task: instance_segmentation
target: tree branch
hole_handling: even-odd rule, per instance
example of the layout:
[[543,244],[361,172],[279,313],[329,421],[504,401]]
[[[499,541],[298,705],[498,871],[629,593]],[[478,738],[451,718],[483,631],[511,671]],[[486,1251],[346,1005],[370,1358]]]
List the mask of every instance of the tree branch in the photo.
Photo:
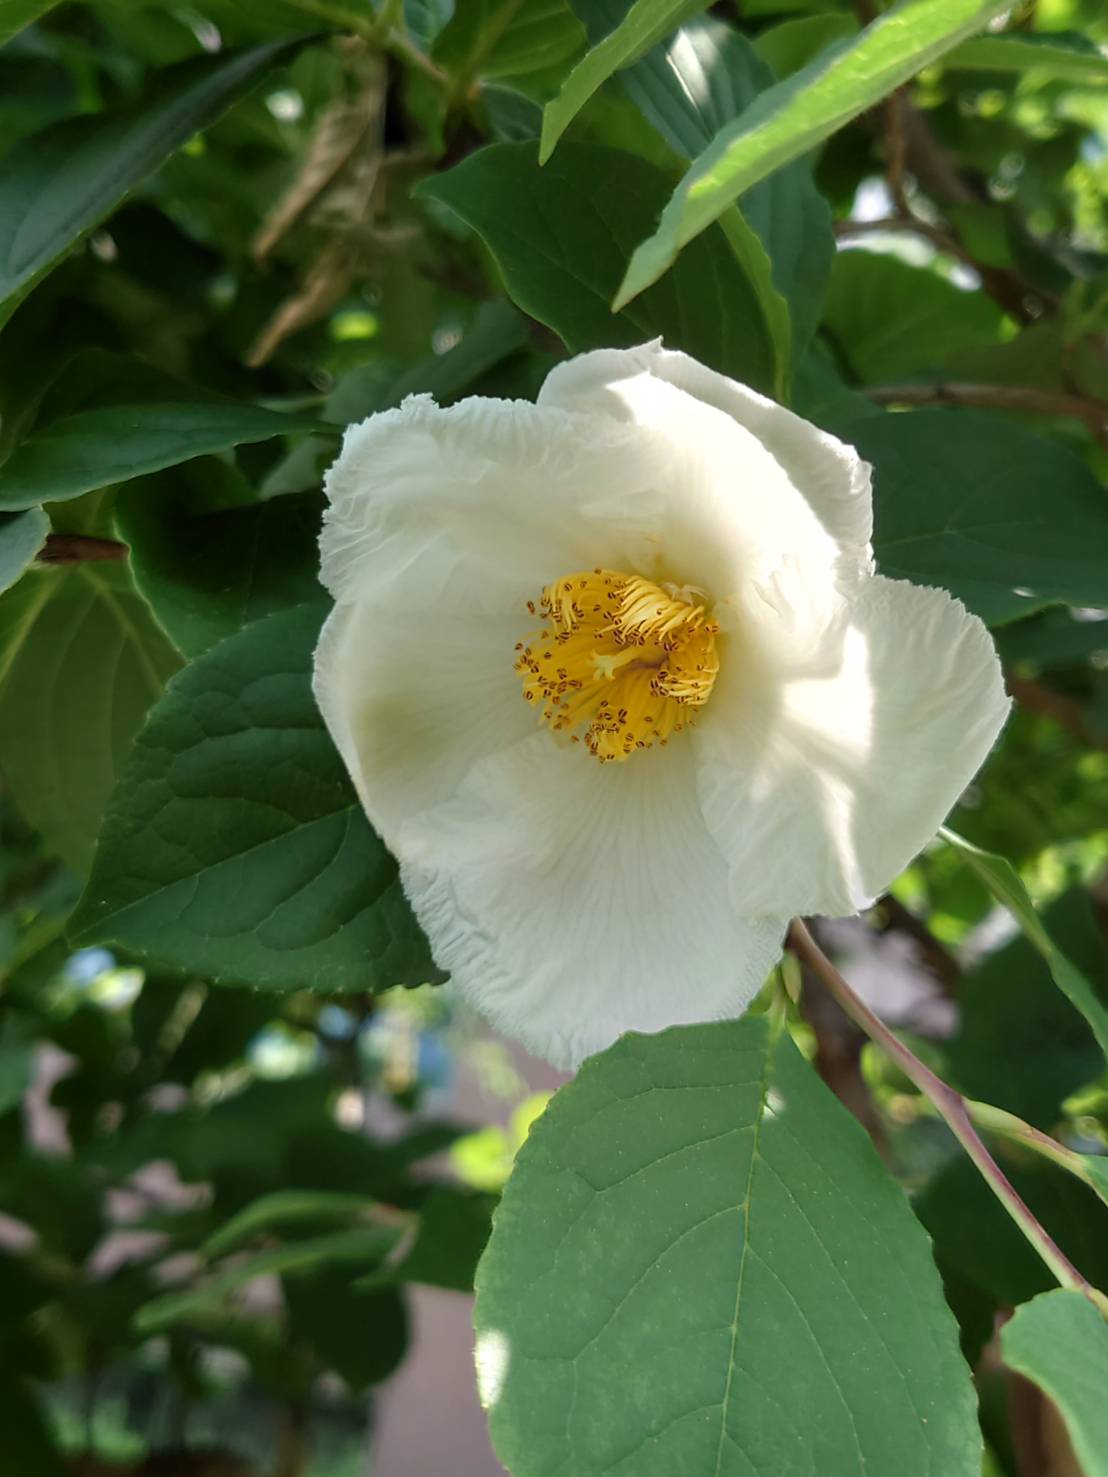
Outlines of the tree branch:
[[44,546],[36,557],[41,563],[68,565],[91,561],[109,561],[122,562],[126,560],[129,552],[128,545],[119,541],[76,534],[52,533],[47,536]]
[[1081,395],[1046,391],[1027,386],[966,382],[941,381],[933,383],[871,386],[865,392],[878,403],[923,406],[967,406],[1024,412],[1080,420],[1097,431],[1108,427],[1108,403]]
[[935,1074],[906,1047],[863,1002],[815,942],[804,923],[798,919],[791,924],[788,946],[819,978],[849,1017],[877,1044],[881,1046],[939,1113],[1015,1223],[1063,1287],[1080,1291],[1096,1306],[1103,1316],[1108,1317],[1108,1298],[1091,1284],[1073,1264],[1030,1210],[994,1159],[976,1131],[964,1098]]

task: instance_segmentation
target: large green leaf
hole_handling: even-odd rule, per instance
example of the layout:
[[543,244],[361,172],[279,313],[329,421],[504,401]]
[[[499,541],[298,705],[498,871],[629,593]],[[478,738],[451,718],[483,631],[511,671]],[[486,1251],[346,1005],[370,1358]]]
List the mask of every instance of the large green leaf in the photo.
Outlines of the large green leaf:
[[[688,26],[621,75],[622,88],[681,158],[692,160],[725,128],[773,84],[773,76],[746,38],[732,27],[710,18]],[[808,344],[818,323],[835,248],[829,206],[814,185],[809,164],[795,160],[752,187],[743,198],[741,215],[736,205],[723,212],[721,223],[735,247],[735,218],[751,227],[769,257],[773,285],[787,302],[791,321],[791,349],[797,354]],[[576,0],[592,14],[607,14],[623,0]],[[758,278],[744,255],[752,280]]]
[[1067,449],[1002,420],[967,411],[925,410],[867,417],[838,430],[874,466],[875,550],[882,573],[948,588],[990,624],[1002,624],[1054,603],[1108,607],[1108,501],[1086,464]]
[[864,1134],[801,1059],[790,1039],[764,1016],[622,1039],[557,1094],[521,1149],[477,1276],[477,1358],[497,1451],[515,1477],[575,1476],[715,1477],[856,1477],[859,1472],[968,1477],[981,1469],[973,1392],[925,1239]]
[[780,166],[804,154],[962,40],[983,28],[990,18],[1007,8],[1007,0],[903,0],[853,38],[821,54],[809,65],[765,93],[694,161],[663,212],[655,232],[636,249],[616,298],[616,307],[625,304],[665,273],[681,249],[712,222],[748,188]]
[[237,52],[197,58],[161,72],[150,92],[134,105],[121,112],[67,120],[18,145],[6,161],[0,181],[0,302],[9,306],[171,154],[198,131],[212,122],[267,69],[294,52],[302,42],[283,40]]
[[[995,1307],[1011,1307],[1055,1286],[1053,1275],[974,1166],[960,1153],[913,1200],[914,1208],[931,1237],[940,1266],[987,1294]],[[1002,1140],[993,1143],[1012,1185],[1044,1228],[1089,1281],[1102,1287],[1108,1283],[1108,1242],[1105,1207],[1090,1187],[1054,1165],[1032,1158],[1024,1151],[1008,1152]]]
[[35,569],[0,600],[0,767],[20,809],[54,849],[79,872],[88,868],[110,790],[129,753],[134,735],[180,661],[120,564],[85,563],[69,569]]
[[567,142],[548,165],[539,169],[533,144],[497,144],[473,154],[449,172],[424,182],[416,193],[443,202],[480,235],[494,255],[510,296],[522,309],[554,329],[572,350],[631,345],[658,336],[718,369],[762,388],[772,388],[776,367],[773,347],[754,292],[718,230],[706,234],[673,274],[625,312],[613,316],[608,304],[630,245],[655,215],[666,195],[665,177],[642,159],[612,149]]
[[57,4],[59,0],[0,0],[0,47],[4,44],[15,34]]
[[32,507],[17,513],[0,513],[0,592],[8,589],[19,577],[43,547],[50,526],[48,517],[41,508]]
[[45,395],[31,432],[0,467],[0,509],[24,509],[46,501],[60,501],[238,445],[319,428],[316,416],[281,414],[251,403],[232,400],[194,389],[142,363],[93,350],[71,360]]
[[250,506],[205,510],[194,501],[204,482],[215,483],[223,468],[215,461],[199,461],[184,469],[139,480],[117,500],[118,527],[130,546],[135,581],[169,635],[185,656],[194,657],[253,621],[288,606],[325,599],[318,577],[318,537],[324,499],[317,493],[283,497]]
[[1044,925],[1016,869],[1004,858],[977,847],[945,827],[941,833],[944,839],[957,849],[993,894],[1015,917],[1025,936],[1046,962],[1055,984],[1087,1021],[1104,1055],[1108,1060],[1108,1009],[1087,977],[1058,947]]
[[1042,77],[1087,83],[1108,83],[1108,57],[1089,36],[1074,32],[1041,33],[1013,31],[1006,34],[981,37],[962,43],[943,59],[946,68],[1038,74]]
[[212,981],[270,988],[364,991],[437,977],[401,888],[395,862],[371,830],[314,704],[308,680],[321,612],[311,605],[273,614],[226,639],[192,663],[171,686],[135,743],[133,757],[112,798],[92,873],[72,926],[76,939],[122,946],[143,958],[193,972]]
[[709,0],[633,0],[626,12],[613,29],[595,44],[566,77],[558,94],[544,109],[539,161],[545,163],[570,122],[609,76],[633,63],[660,40],[708,5]]
[[893,257],[860,250],[840,251],[833,262],[822,325],[834,344],[839,362],[851,369],[862,384],[910,378],[926,378],[929,371],[940,369],[958,352],[1000,342],[1004,315],[991,298],[978,291],[965,291],[933,271],[907,264]]
[[1059,1408],[1085,1477],[1108,1477],[1108,1404],[1104,1398],[1108,1387],[1108,1324],[1089,1300],[1080,1292],[1059,1289],[1042,1295],[1020,1308],[1001,1331],[1001,1346],[1006,1364],[1039,1385]]
[[582,29],[566,0],[466,0],[455,6],[453,17],[439,33],[432,50],[436,64],[465,82],[476,78],[521,77],[557,66],[575,53],[584,41]]
[[[1051,1130],[1061,1117],[1061,1104],[1072,1092],[1097,1078],[1104,1070],[1103,1058],[1086,1020],[1055,984],[1039,948],[1023,935],[984,957],[964,975],[960,990],[959,1030],[947,1046],[947,1058],[956,1083],[967,1095],[1011,1112],[1045,1130]],[[1047,909],[1041,925],[1086,978],[1102,981],[1101,997],[1108,1000],[1108,958],[1103,937],[1084,889],[1074,888]]]

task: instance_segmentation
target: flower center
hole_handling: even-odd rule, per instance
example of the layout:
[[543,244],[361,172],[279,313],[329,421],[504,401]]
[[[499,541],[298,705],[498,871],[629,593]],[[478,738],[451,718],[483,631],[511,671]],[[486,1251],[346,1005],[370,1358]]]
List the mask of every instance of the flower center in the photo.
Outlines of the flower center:
[[624,760],[637,750],[668,742],[670,735],[690,725],[709,697],[720,665],[715,642],[720,629],[696,599],[704,593],[691,586],[659,585],[638,576],[602,569],[565,576],[543,590],[539,607],[528,601],[528,609],[545,620],[543,629],[517,645],[516,670],[522,678],[524,699],[540,710],[541,720],[580,741],[579,728],[591,753],[601,761]]

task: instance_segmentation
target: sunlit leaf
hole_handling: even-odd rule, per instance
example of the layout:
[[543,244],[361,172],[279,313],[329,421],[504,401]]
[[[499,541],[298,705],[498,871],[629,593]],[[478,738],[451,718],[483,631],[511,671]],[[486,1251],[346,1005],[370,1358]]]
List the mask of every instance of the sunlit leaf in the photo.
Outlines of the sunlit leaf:
[[973,1391],[924,1237],[864,1134],[799,1056],[788,1035],[764,1017],[629,1037],[588,1062],[534,1125],[507,1186],[477,1278],[477,1362],[498,1455],[515,1477],[595,1477],[615,1471],[634,1477],[680,1472],[730,1474],[817,1472],[823,1477],[855,1477],[860,1470],[967,1477],[980,1471]]
[[615,299],[615,307],[623,306],[662,275],[683,247],[715,219],[748,188],[780,166],[804,154],[962,40],[983,28],[990,18],[1006,8],[1008,0],[903,0],[849,41],[820,55],[808,66],[760,96],[755,104],[717,137],[686,174],[663,213],[655,233],[637,247]]

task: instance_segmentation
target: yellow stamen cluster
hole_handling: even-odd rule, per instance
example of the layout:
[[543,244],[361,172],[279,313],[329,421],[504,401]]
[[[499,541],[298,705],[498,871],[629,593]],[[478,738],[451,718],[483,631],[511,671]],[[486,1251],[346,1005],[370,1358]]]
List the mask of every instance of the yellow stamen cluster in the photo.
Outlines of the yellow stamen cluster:
[[601,762],[626,759],[637,750],[666,744],[670,736],[691,724],[710,695],[720,665],[715,642],[720,629],[696,598],[701,592],[689,587],[660,586],[644,578],[604,569],[565,576],[543,590],[540,604],[528,603],[529,612],[544,619],[543,629],[517,646],[516,670],[523,681],[523,697],[540,711],[541,720],[581,741],[575,730],[585,727],[584,743]]

